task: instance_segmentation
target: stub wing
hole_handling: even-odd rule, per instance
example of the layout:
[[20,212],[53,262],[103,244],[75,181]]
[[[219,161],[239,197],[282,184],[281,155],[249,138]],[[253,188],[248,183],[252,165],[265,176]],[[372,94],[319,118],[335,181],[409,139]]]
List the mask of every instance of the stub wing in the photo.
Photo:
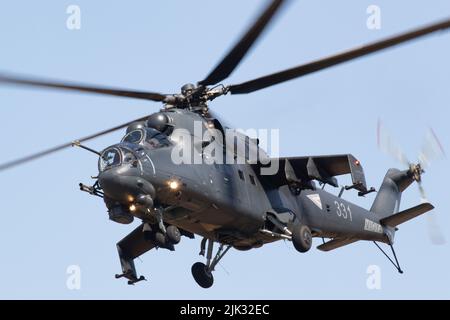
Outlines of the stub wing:
[[126,257],[130,259],[134,259],[138,257],[144,253],[152,249],[156,246],[153,241],[148,240],[144,238],[143,223],[134,230],[119,242],[117,243],[117,247],[120,247],[122,254]]
[[[285,185],[289,182],[288,180],[294,177],[302,181],[318,180],[318,181],[332,185],[336,187],[338,186],[335,176],[347,174],[351,174],[351,176],[354,188],[362,192],[367,192],[367,187],[364,172],[360,162],[352,154],[342,154],[340,155],[310,156],[298,157],[284,157],[271,159],[269,164],[265,165],[258,164],[256,172],[262,176],[265,180],[277,186]],[[278,170],[273,171],[264,169],[278,166]]]
[[123,276],[130,280],[129,284],[139,281],[135,268],[134,259],[138,257],[144,253],[156,247],[155,243],[151,240],[145,239],[143,229],[143,223],[134,230],[123,239],[117,243],[117,247],[119,255],[121,265],[122,269],[122,274],[115,276],[118,278]]

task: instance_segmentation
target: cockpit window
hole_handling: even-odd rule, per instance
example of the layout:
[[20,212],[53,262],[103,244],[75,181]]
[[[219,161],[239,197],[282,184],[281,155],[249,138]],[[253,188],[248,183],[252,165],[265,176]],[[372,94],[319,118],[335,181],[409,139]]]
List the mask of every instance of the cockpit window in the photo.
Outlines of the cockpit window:
[[145,141],[146,145],[152,149],[153,149],[170,146],[172,144],[169,140],[166,135],[155,129],[151,128],[147,128]]
[[120,152],[117,148],[107,148],[101,155],[99,161],[99,169],[101,172],[111,167],[116,166],[121,164],[121,158],[122,156]]
[[123,158],[123,162],[124,164],[131,163],[133,164],[137,160],[136,156],[129,150],[123,149],[122,150],[124,154]]
[[122,142],[126,142],[131,143],[138,144],[143,140],[144,134],[142,130],[134,130],[125,135],[125,136],[122,140]]
[[122,142],[134,144],[141,144],[151,149],[155,149],[170,146],[171,143],[166,134],[162,133],[156,129],[148,127],[144,129],[137,129],[132,131],[125,135],[125,136],[122,140]]

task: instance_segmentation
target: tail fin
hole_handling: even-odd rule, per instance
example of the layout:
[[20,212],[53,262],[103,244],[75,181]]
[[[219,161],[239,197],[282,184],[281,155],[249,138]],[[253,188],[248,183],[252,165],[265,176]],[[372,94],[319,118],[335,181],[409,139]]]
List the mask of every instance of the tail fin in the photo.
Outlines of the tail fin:
[[401,171],[397,169],[389,169],[386,174],[372,206],[370,210],[371,211],[378,214],[381,218],[385,218],[394,214],[398,213],[401,199],[401,194],[411,183],[415,181],[412,175],[410,170]]

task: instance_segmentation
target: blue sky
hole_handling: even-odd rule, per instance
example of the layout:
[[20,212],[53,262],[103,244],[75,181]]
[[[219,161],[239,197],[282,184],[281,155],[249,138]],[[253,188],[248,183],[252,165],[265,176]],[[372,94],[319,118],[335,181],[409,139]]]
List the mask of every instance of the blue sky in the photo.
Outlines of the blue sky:
[[[109,222],[103,202],[78,191],[78,182],[89,183],[97,171],[97,157],[78,149],[69,149],[46,158],[0,174],[2,203],[0,233],[2,260],[0,267],[0,298],[113,299],[260,299],[313,299],[450,298],[448,271],[450,267],[449,244],[434,247],[427,237],[425,217],[421,217],[402,226],[396,237],[396,246],[405,274],[399,275],[372,243],[360,242],[326,254],[315,249],[305,254],[298,254],[289,243],[280,242],[247,252],[231,251],[216,269],[214,287],[206,291],[196,286],[189,271],[193,262],[202,261],[198,255],[200,239],[183,239],[175,252],[154,250],[136,260],[136,268],[150,280],[132,287],[113,276],[121,270],[114,244],[135,227]],[[0,69],[91,83],[175,93],[183,83],[201,80],[218,61],[260,9],[262,1],[137,1],[133,2],[87,1],[47,1],[32,2],[20,0],[3,3],[0,12]],[[376,122],[381,118],[412,160],[416,158],[426,129],[431,126],[439,136],[445,149],[450,150],[450,129],[448,125],[450,33],[442,33],[293,81],[245,96],[226,96],[210,104],[214,111],[238,128],[280,128],[281,154],[285,156],[351,153],[360,159],[365,169],[368,184],[378,187],[387,169],[398,164],[380,152],[376,145]],[[450,14],[450,3],[446,1],[372,1],[350,0],[345,2],[327,1],[295,1],[289,5],[226,83],[235,83],[305,62],[446,17]],[[0,87],[0,103],[2,162],[157,111],[160,105],[145,101]],[[450,239],[450,208],[447,184],[449,180],[448,158],[435,162],[424,177],[424,184],[444,234]],[[81,29],[73,32],[66,28],[66,8],[73,3],[81,7]],[[381,7],[381,30],[368,30],[366,8],[372,3]],[[366,286],[368,265],[379,265],[381,272],[381,290],[369,290]],[[68,290],[66,268],[77,264],[81,270],[81,290]],[[94,149],[101,149],[118,141],[124,132],[118,132],[88,143]],[[414,186],[405,192],[401,208],[405,209],[419,203],[419,193]],[[351,191],[345,197],[369,208],[375,195],[360,199]]]

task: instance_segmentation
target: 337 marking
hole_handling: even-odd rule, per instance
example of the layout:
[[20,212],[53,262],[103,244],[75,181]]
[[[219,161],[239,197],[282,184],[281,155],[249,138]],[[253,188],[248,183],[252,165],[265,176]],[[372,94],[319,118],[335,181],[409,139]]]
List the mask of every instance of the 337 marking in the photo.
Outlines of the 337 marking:
[[337,216],[347,220],[352,221],[352,214],[351,210],[350,205],[347,205],[347,206],[343,203],[342,202],[334,201],[334,203],[336,207],[336,212]]

